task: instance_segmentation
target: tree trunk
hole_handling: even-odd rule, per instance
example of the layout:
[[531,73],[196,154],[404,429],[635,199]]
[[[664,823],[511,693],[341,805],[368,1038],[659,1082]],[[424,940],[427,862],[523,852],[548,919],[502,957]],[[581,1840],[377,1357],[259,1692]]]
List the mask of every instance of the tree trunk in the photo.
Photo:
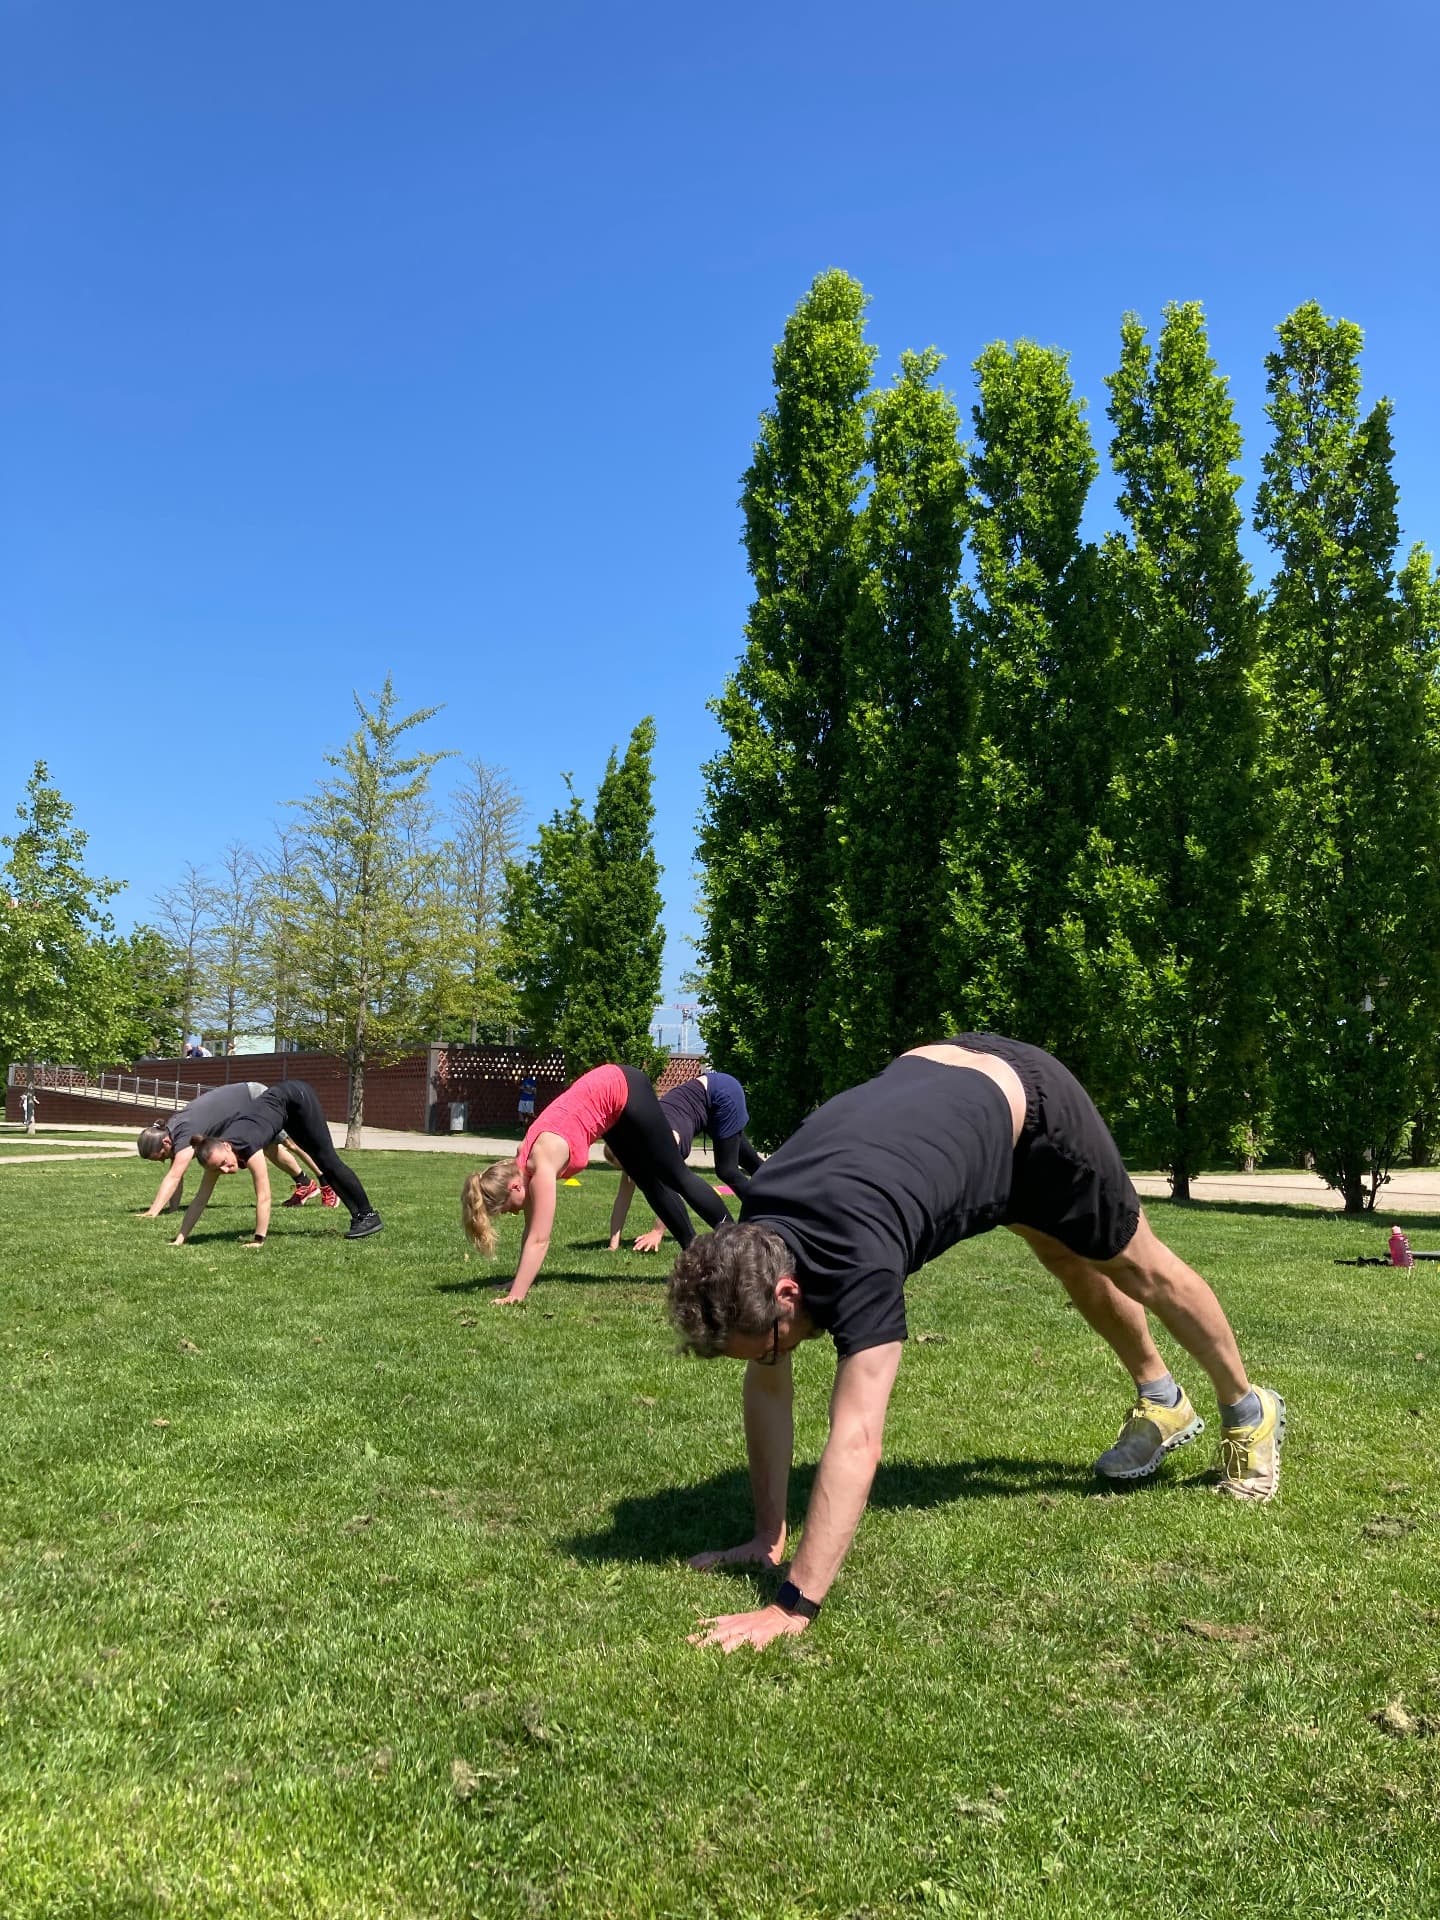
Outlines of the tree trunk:
[[1183,1202],[1190,1201],[1190,1176],[1188,1168],[1179,1164],[1171,1172],[1171,1183],[1172,1199]]
[[1346,1166],[1343,1175],[1343,1211],[1347,1214],[1363,1214],[1366,1210],[1366,1195],[1364,1170],[1357,1166]]
[[364,1095],[364,1082],[365,1064],[363,1048],[356,1046],[349,1058],[349,1090],[346,1144],[347,1151],[363,1148]]

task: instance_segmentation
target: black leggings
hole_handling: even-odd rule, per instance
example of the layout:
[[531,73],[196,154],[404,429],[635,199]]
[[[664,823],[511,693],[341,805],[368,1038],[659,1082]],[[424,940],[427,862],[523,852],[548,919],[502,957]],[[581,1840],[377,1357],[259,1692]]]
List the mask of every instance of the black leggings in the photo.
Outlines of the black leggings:
[[738,1134],[715,1139],[713,1143],[715,1171],[721,1182],[729,1186],[739,1195],[749,1187],[749,1176],[755,1173],[762,1164],[761,1157],[750,1142],[744,1131]]
[[311,1158],[320,1170],[322,1181],[336,1192],[354,1219],[371,1211],[371,1204],[360,1181],[337,1155],[317,1096],[309,1084],[302,1081],[287,1081],[271,1091],[281,1093],[284,1130]]
[[683,1249],[695,1238],[695,1229],[686,1210],[687,1205],[713,1228],[731,1218],[721,1198],[708,1183],[686,1166],[649,1078],[639,1069],[623,1066],[628,1090],[626,1105],[619,1119],[603,1136],[625,1173],[629,1175],[661,1221]]

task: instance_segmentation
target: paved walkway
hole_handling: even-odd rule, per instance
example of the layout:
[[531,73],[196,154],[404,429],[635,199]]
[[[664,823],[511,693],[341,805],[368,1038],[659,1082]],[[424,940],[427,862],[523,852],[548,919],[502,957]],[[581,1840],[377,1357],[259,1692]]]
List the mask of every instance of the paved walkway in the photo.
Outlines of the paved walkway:
[[[1202,1176],[1191,1181],[1191,1198],[1200,1202],[1253,1203],[1307,1206],[1336,1211],[1343,1210],[1343,1197],[1315,1175],[1300,1171],[1275,1170],[1247,1174],[1239,1173]],[[1377,1216],[1393,1210],[1406,1214],[1440,1212],[1440,1167],[1397,1169],[1381,1190]],[[1134,1174],[1135,1184],[1142,1197],[1170,1197],[1169,1180],[1162,1174]]]

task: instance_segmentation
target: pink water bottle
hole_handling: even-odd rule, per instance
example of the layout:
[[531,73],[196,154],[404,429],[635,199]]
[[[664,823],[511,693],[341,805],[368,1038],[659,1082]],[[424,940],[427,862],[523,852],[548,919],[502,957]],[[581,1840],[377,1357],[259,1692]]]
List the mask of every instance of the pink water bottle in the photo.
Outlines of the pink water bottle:
[[1408,1238],[1397,1224],[1392,1227],[1388,1244],[1389,1258],[1391,1266],[1407,1268],[1413,1266],[1413,1257]]

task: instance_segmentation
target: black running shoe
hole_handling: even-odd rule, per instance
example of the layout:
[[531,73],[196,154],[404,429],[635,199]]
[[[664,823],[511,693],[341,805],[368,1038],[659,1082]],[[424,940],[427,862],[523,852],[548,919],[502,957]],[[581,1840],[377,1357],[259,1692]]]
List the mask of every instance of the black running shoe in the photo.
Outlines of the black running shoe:
[[383,1228],[383,1222],[379,1214],[373,1209],[363,1214],[353,1217],[350,1225],[344,1237],[348,1240],[357,1240],[377,1233]]

